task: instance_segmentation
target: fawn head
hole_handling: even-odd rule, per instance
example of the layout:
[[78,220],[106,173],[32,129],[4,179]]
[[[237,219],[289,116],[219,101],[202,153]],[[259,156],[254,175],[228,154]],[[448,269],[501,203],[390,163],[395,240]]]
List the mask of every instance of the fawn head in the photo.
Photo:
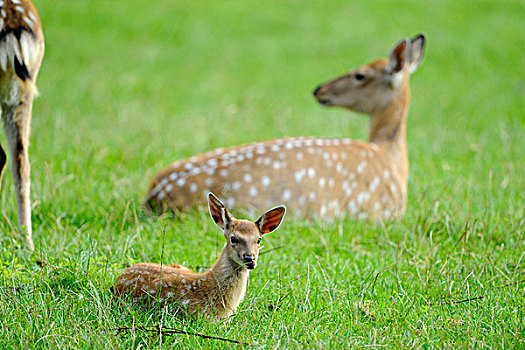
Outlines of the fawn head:
[[222,230],[227,241],[226,248],[226,252],[231,259],[240,266],[250,270],[256,267],[258,258],[261,240],[264,235],[274,231],[279,227],[284,217],[286,209],[285,206],[279,206],[269,210],[254,222],[246,220],[238,220],[233,217],[224,205],[214,194],[209,192],[208,199],[210,214],[213,220]]
[[337,106],[349,109],[357,112],[369,114],[387,107],[405,91],[408,85],[408,77],[415,71],[422,61],[425,36],[421,34],[410,40],[404,38],[393,48],[388,59],[379,59],[371,62],[319,86],[313,93],[319,103],[325,106]]

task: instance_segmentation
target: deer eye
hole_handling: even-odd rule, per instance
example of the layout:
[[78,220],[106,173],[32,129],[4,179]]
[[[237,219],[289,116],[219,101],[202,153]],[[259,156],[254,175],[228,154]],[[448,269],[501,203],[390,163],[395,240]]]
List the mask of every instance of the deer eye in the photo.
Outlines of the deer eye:
[[354,76],[355,80],[360,81],[364,80],[365,76],[364,75],[360,73],[356,73]]
[[257,241],[257,243],[259,246],[261,242],[261,238],[260,237]]
[[240,242],[238,240],[235,236],[232,235],[230,238],[231,244],[234,245]]

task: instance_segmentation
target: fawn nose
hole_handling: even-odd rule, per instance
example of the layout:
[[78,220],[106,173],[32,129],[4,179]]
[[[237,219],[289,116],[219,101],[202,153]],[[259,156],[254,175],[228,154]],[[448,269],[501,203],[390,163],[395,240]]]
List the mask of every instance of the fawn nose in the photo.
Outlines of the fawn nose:
[[314,90],[313,95],[316,96],[317,96],[321,88],[321,86],[319,86]]
[[254,262],[254,255],[250,254],[243,254],[243,259],[245,263],[250,263]]

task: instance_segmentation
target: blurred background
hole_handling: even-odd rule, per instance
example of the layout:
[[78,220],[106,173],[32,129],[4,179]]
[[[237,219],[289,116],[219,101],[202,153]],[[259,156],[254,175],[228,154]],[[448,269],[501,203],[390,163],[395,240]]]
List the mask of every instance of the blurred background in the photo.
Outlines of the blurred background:
[[[312,97],[312,90],[320,83],[376,58],[387,56],[392,46],[402,38],[424,32],[428,38],[424,63],[411,79],[412,102],[408,118],[408,146],[411,165],[409,217],[441,205],[458,215],[496,210],[515,217],[523,214],[525,159],[525,61],[523,57],[525,5],[522,1],[379,1],[367,2],[333,1],[134,1],[34,0],[43,21],[47,51],[38,81],[41,96],[36,100],[32,127],[31,150],[35,235],[56,230],[56,222],[68,222],[87,231],[92,223],[107,223],[107,214],[122,215],[127,206],[139,208],[152,175],[177,159],[224,146],[295,135],[366,138],[369,126],[366,117],[342,110],[322,108]],[[16,206],[9,172],[5,175],[0,199],[1,231],[12,231],[16,221]],[[7,143],[2,132],[0,141]]]

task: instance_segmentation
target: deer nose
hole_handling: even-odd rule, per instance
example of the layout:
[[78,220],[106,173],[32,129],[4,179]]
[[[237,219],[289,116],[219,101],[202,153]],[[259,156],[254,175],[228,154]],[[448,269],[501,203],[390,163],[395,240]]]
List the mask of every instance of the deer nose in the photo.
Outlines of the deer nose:
[[316,96],[317,96],[321,88],[321,86],[319,86],[314,90],[313,95]]

